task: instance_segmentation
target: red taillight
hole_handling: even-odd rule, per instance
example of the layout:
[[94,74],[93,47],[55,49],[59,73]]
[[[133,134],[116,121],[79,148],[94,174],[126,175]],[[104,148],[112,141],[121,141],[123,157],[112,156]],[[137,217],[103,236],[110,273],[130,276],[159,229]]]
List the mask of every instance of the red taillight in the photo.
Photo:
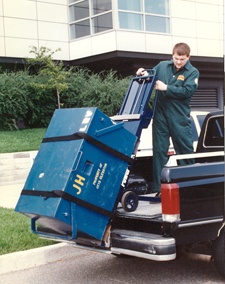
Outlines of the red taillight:
[[173,222],[178,222],[180,219],[180,205],[179,188],[178,184],[174,183],[170,183],[168,184],[162,184],[161,187],[161,197],[162,211],[162,215],[163,221],[172,223]]

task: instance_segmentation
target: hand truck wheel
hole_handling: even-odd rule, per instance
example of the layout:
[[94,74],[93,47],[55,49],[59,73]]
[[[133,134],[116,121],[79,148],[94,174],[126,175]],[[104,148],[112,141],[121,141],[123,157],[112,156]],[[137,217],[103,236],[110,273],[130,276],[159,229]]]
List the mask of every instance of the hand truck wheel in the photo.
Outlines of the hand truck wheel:
[[121,199],[121,203],[124,210],[128,212],[132,212],[136,210],[138,206],[138,197],[136,193],[132,191],[126,191],[123,195]]

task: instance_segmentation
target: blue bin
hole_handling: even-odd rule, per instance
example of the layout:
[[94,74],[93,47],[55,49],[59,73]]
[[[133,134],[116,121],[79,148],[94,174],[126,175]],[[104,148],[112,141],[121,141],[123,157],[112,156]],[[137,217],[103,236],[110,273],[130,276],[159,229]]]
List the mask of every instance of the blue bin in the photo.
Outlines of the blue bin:
[[74,109],[61,109],[55,111],[28,177],[23,189],[15,210],[32,218],[32,222],[41,226],[45,227],[69,240],[75,239],[81,234],[86,234],[102,241],[105,232],[119,201],[121,185],[137,140],[136,136],[124,128],[124,122],[114,122],[107,116],[96,108],[76,108]]

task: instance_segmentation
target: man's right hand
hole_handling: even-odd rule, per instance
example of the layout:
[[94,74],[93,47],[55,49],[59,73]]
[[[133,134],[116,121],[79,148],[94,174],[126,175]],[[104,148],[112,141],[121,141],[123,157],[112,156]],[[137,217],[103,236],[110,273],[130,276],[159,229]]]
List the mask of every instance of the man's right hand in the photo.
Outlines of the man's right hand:
[[137,76],[147,76],[148,74],[147,70],[143,68],[139,68],[136,73]]

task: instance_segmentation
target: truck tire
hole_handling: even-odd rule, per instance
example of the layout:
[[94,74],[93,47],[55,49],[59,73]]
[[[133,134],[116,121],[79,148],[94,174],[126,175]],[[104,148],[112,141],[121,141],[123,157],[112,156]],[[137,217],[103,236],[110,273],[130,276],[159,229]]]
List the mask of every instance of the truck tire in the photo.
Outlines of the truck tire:
[[123,195],[121,199],[121,203],[124,210],[128,212],[132,212],[136,210],[138,206],[138,198],[137,194],[132,191],[126,191]]
[[224,279],[225,277],[225,234],[224,227],[220,233],[219,237],[218,237],[213,241],[212,250],[213,256],[215,263],[215,265],[218,271],[222,276]]

